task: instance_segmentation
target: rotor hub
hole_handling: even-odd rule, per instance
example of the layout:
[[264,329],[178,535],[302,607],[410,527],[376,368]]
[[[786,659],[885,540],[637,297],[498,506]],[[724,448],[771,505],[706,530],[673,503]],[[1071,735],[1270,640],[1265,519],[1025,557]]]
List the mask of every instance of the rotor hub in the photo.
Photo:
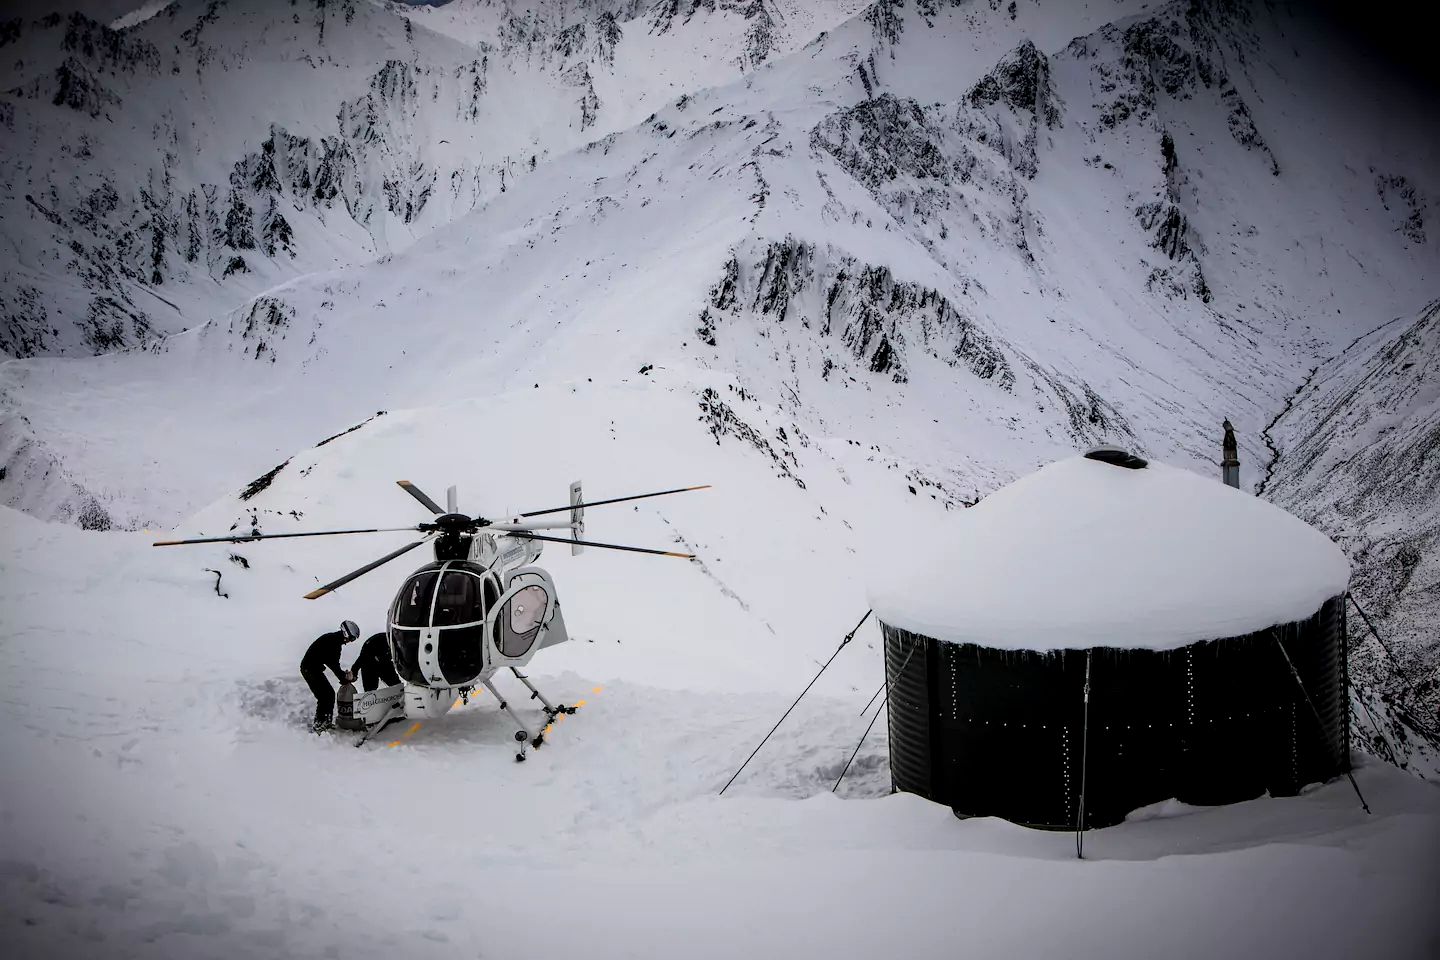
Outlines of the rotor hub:
[[429,528],[445,533],[472,533],[481,527],[489,525],[489,521],[479,517],[472,518],[460,513],[449,513],[437,516],[431,524],[424,524],[421,528]]

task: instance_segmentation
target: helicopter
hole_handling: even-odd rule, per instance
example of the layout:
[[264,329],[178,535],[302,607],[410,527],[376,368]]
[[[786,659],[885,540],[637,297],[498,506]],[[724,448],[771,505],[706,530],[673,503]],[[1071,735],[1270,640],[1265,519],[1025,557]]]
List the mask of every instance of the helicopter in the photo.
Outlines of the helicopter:
[[[444,509],[408,479],[396,484],[433,514],[433,519],[413,526],[226,536],[157,541],[153,547],[408,531],[424,533],[421,538],[304,595],[307,600],[316,600],[430,541],[435,559],[408,575],[389,606],[386,631],[391,658],[403,689],[385,688],[356,701],[366,735],[356,744],[396,719],[438,718],[483,686],[516,724],[517,761],[525,760],[527,745],[538,748],[544,743],[544,732],[558,716],[575,713],[575,707],[551,703],[522,671],[538,651],[569,639],[552,575],[537,565],[545,542],[569,544],[574,555],[588,547],[694,560],[695,554],[584,540],[584,509],[705,489],[707,484],[584,503],[581,483],[570,484],[570,505],[525,512],[500,521],[459,513],[457,487],[449,486]],[[508,668],[543,706],[547,722],[538,733],[532,733],[495,688],[494,674]],[[539,530],[569,530],[569,538],[544,535]],[[568,519],[533,519],[567,513]]]

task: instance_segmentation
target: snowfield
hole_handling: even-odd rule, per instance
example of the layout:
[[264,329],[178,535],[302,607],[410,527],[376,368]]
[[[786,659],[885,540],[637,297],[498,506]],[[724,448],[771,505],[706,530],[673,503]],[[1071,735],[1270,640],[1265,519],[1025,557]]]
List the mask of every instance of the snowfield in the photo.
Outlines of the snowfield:
[[[1440,130],[1430,101],[1301,6],[1242,0],[702,0],[458,0],[431,10],[373,0],[90,0],[91,19],[24,6],[0,16],[0,654],[0,933],[7,957],[1076,957],[1437,957],[1440,945],[1440,740],[1426,739],[1440,695],[1440,516],[1436,488]],[[1112,442],[1218,488],[1222,418],[1240,437],[1243,486],[1320,528],[1346,555],[1308,529],[1289,553],[1352,585],[1399,656],[1394,662],[1351,621],[1355,776],[1373,812],[1366,816],[1345,780],[1213,810],[1159,803],[1088,837],[1078,862],[1072,836],[972,818],[891,790],[885,723],[877,723],[834,788],[882,700],[881,636],[872,616],[722,799],[717,793],[865,612],[885,570],[924,573],[887,599],[918,614],[985,597],[944,595],[947,557],[920,546],[949,530],[986,530],[984,497],[1092,445]],[[305,731],[314,704],[297,671],[306,644],[347,617],[372,634],[420,549],[313,603],[302,594],[409,541],[408,533],[153,549],[155,539],[415,524],[427,518],[400,479],[488,518],[564,505],[573,479],[594,499],[707,483],[710,490],[589,510],[590,539],[696,553],[696,562],[553,546],[539,562],[554,575],[572,642],[538,653],[530,674],[550,698],[583,705],[517,765],[511,723],[481,694],[434,723],[397,725],[366,746]],[[1052,624],[1063,608],[1026,577],[1026,558],[981,542],[968,559],[1012,605]],[[1208,564],[1259,502],[1184,520]],[[1245,597],[1268,615],[1294,598]],[[1182,588],[1153,602],[1196,603]]]
[[[1032,831],[989,818],[960,822],[946,808],[889,791],[884,724],[878,724],[837,792],[830,789],[868,721],[861,712],[882,679],[878,630],[869,622],[723,799],[716,793],[864,609],[864,584],[836,582],[824,558],[859,548],[862,536],[774,480],[769,461],[730,454],[688,423],[691,398],[650,381],[544,389],[443,412],[491,416],[493,451],[525,451],[493,480],[495,514],[564,502],[550,478],[583,474],[591,496],[627,491],[658,475],[715,483],[713,490],[588,512],[592,539],[696,549],[704,562],[552,550],[541,562],[555,574],[574,641],[540,653],[530,672],[544,692],[581,705],[523,765],[513,762],[512,728],[485,694],[417,730],[397,725],[363,748],[303,731],[312,703],[295,667],[305,644],[344,615],[373,631],[410,563],[402,559],[315,603],[299,599],[314,584],[404,541],[406,534],[156,550],[145,533],[86,532],[4,509],[2,685],[5,742],[3,932],[21,956],[78,956],[100,948],[114,956],[500,956],[553,951],[601,956],[862,956],[885,950],[911,956],[1428,956],[1440,940],[1432,896],[1440,880],[1440,792],[1432,785],[1360,756],[1357,778],[1375,814],[1364,815],[1345,781],[1225,808],[1140,812],[1127,824],[1091,833],[1078,863],[1071,834]],[[427,490],[485,472],[495,454],[446,448],[452,422],[426,409],[394,412],[292,460],[260,494],[217,502],[184,526],[186,534],[216,534],[260,516],[267,531],[417,521],[420,508],[393,485],[397,466]],[[853,513],[890,471],[852,454]],[[520,406],[567,430],[538,446]],[[908,524],[945,513],[916,499]],[[467,486],[460,505],[489,511]]]

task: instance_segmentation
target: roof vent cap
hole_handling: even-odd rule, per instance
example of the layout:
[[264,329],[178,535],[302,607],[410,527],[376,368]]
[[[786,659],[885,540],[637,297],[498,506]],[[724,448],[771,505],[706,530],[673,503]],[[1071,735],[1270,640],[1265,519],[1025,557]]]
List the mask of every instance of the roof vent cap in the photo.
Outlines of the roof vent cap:
[[1140,469],[1147,467],[1147,461],[1130,453],[1119,447],[1108,445],[1103,445],[1092,448],[1084,454],[1085,458],[1129,469]]

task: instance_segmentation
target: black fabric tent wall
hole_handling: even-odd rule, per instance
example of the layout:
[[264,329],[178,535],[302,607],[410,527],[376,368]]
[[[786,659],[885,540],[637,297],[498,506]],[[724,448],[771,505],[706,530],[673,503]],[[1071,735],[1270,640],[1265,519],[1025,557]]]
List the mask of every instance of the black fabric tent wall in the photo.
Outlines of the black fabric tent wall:
[[1215,805],[1270,795],[1295,795],[1303,785],[1343,774],[1349,767],[1347,643],[1343,597],[1335,597],[1308,619],[1238,637],[1199,642],[1168,652],[1107,647],[1039,653],[943,642],[883,623],[893,787],[949,805],[960,815],[993,815],[1031,826],[1075,828],[1080,797],[1086,657],[1091,656],[1085,812],[1086,828],[1116,824],[1135,808],[1173,797],[1192,804]]

